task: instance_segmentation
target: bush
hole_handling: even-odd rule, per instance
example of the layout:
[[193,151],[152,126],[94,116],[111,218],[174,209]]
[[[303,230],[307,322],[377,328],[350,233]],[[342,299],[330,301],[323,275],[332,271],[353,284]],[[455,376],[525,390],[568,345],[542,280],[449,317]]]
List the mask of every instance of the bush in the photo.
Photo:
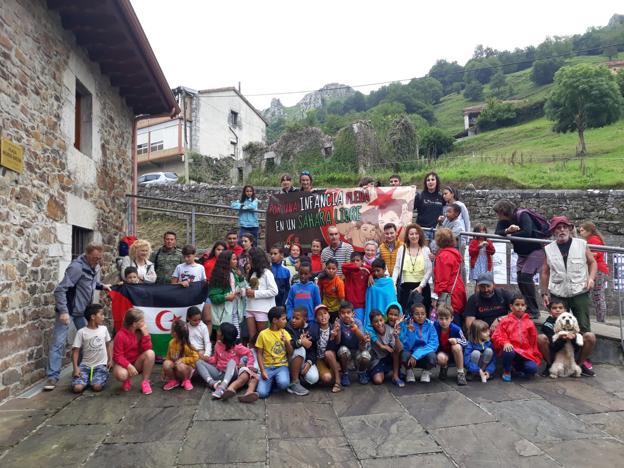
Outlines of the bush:
[[454,142],[453,137],[443,130],[435,127],[427,127],[419,130],[418,135],[420,142],[419,146],[421,154],[429,158],[436,158],[440,155],[448,152],[452,149]]
[[495,99],[490,99],[477,120],[477,127],[481,130],[490,130],[510,125],[515,122],[516,114],[514,107],[511,103],[505,103]]

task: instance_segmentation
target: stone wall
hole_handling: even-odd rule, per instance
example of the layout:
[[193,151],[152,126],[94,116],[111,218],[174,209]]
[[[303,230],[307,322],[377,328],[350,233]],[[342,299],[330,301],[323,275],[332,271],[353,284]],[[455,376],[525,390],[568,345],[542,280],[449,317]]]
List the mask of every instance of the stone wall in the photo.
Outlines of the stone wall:
[[[554,215],[567,214],[575,224],[590,220],[596,223],[611,245],[622,245],[622,237],[624,233],[624,190],[572,190],[568,191],[550,190],[473,190],[461,192],[461,199],[468,207],[473,225],[483,221],[490,229],[496,225],[496,219],[491,207],[499,199],[508,198],[519,206],[534,209],[549,218]],[[223,205],[229,205],[231,201],[240,198],[241,187],[211,186],[204,184],[184,185],[156,186],[140,189],[140,194],[158,197]],[[256,192],[262,209],[266,209],[269,193],[276,192],[277,188],[256,187]],[[228,228],[236,226],[236,220],[226,220],[214,218],[210,221],[224,231]],[[180,205],[141,201],[144,206],[149,205],[174,209],[185,209]],[[197,209],[220,214],[236,214],[232,210]]]
[[[59,16],[48,9],[45,0],[4,0],[0,12],[0,130],[4,136],[24,147],[25,168],[22,175],[0,168],[0,242],[2,246],[0,270],[0,400],[15,393],[44,376],[48,346],[54,319],[54,289],[71,259],[72,225],[91,230],[91,240],[106,244],[104,263],[110,272],[112,248],[117,242],[118,233],[125,230],[125,194],[130,190],[132,113],[97,65],[89,60],[84,50],[76,46],[74,36],[63,29]],[[73,147],[76,80],[80,81],[92,95],[92,149],[83,153]]]

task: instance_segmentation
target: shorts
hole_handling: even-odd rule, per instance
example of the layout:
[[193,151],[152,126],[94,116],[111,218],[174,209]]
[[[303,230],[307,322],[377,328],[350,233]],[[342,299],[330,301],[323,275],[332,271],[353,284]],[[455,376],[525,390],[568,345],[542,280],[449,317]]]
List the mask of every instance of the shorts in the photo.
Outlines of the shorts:
[[268,322],[268,313],[266,312],[255,311],[247,310],[245,314],[246,319],[247,318],[254,318],[256,322]]
[[96,385],[103,386],[107,383],[109,373],[106,365],[100,365],[93,367],[89,367],[81,364],[79,367],[80,373],[80,377],[72,377],[72,386],[78,385],[85,386],[91,385],[92,386]]
[[327,373],[331,374],[331,370],[327,364],[324,358],[319,357],[317,360],[316,365],[318,372],[320,375],[327,374]]
[[381,373],[385,375],[393,370],[392,356],[388,356],[378,361],[378,363],[369,370],[369,374],[371,377],[376,374]]
[[447,367],[455,367],[456,365],[452,351],[446,352],[448,351],[443,351],[439,350],[435,353],[437,354],[444,353],[447,357],[448,359],[447,363]]

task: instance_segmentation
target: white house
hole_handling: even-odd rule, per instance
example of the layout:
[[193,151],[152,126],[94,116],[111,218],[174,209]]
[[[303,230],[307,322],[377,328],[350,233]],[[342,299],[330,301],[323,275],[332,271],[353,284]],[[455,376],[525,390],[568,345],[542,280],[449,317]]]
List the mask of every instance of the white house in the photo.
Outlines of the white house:
[[172,119],[166,118],[146,120],[139,124],[137,139],[137,150],[140,174],[157,171],[170,171],[182,175],[184,171],[184,158],[185,146],[189,152],[196,152],[208,157],[219,159],[232,156],[238,163],[243,161],[242,147],[251,142],[265,142],[267,123],[258,110],[234,87],[211,89],[196,91],[184,87],[180,87],[173,90],[182,111],[178,116]]

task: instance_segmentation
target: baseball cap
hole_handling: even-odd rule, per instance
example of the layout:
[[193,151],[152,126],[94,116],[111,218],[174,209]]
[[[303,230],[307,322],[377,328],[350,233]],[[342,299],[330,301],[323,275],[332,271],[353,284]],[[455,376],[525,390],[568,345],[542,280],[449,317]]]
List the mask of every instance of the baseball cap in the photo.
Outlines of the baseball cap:
[[488,285],[494,285],[493,275],[489,272],[485,272],[485,273],[480,274],[477,279],[477,285],[487,284]]
[[569,220],[567,216],[556,216],[551,219],[549,223],[549,232],[553,232],[557,226],[557,225],[561,224],[565,224],[571,228],[573,227],[573,225]]

